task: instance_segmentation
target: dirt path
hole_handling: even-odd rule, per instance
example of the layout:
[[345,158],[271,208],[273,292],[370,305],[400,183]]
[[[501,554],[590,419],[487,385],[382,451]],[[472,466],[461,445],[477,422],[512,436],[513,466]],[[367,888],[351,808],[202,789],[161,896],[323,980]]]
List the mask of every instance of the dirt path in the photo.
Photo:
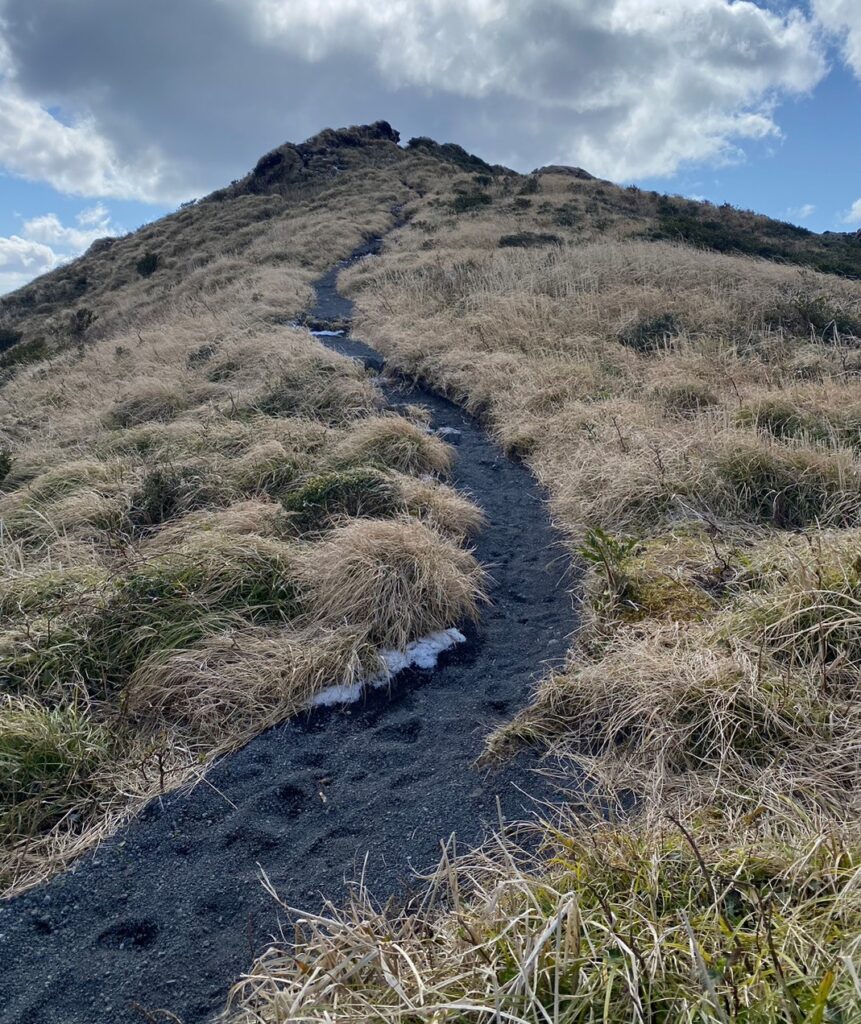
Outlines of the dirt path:
[[[532,678],[548,660],[561,659],[575,622],[564,576],[568,565],[559,537],[550,526],[541,490],[526,469],[506,458],[479,427],[454,405],[420,388],[387,388],[391,402],[421,402],[432,409],[434,426],[452,428],[460,452],[452,482],[476,497],[490,520],[477,542],[477,556],[494,575],[493,603],[477,629],[432,672],[408,671],[397,677],[390,693],[372,692],[360,705],[319,710],[268,731],[211,769],[207,783],[152,803],[131,825],[60,878],[0,907],[0,1020],[5,1024],[120,1024],[148,1019],[132,1007],[168,1008],[189,1024],[203,1021],[222,1006],[227,988],[278,928],[273,904],[260,885],[261,867],[291,904],[316,908],[321,894],[337,899],[367,852],[368,875],[378,896],[404,893],[411,884],[411,871],[436,864],[441,841],[456,831],[461,847],[480,841],[486,824],[495,822],[497,795],[506,817],[523,816],[527,792],[544,794],[543,783],[524,760],[487,774],[472,767],[490,725],[507,717],[526,700]],[[351,304],[335,292],[336,268],[319,281],[316,317],[350,316]],[[379,356],[350,338],[320,338],[334,348],[379,366]]]

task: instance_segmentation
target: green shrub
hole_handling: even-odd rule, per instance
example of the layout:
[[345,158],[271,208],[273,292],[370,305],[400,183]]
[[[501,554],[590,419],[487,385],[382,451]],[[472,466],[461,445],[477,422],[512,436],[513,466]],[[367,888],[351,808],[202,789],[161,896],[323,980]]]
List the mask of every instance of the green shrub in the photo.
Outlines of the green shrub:
[[540,189],[539,175],[529,175],[524,182],[518,191],[518,195],[527,196],[537,194]]
[[452,208],[457,214],[473,211],[492,204],[492,196],[483,192],[475,192],[471,193],[464,193],[456,196],[452,202]]
[[501,236],[498,244],[500,248],[528,248],[562,244],[561,238],[554,234],[525,231]]
[[148,251],[142,257],[138,259],[135,265],[138,274],[143,277],[149,277],[158,269],[160,262],[159,254],[153,251]]
[[579,220],[579,213],[577,207],[573,204],[565,204],[557,209],[554,214],[554,222],[559,226],[569,228],[576,227]]
[[0,448],[0,487],[2,485],[12,468],[13,462],[13,458],[10,451],[4,448]]
[[8,369],[38,361],[48,357],[49,353],[44,339],[38,338],[27,342],[21,342],[0,355],[0,369]]
[[319,532],[327,529],[341,517],[389,518],[403,509],[403,502],[397,486],[382,473],[374,469],[360,467],[315,476],[283,497],[282,504],[289,514],[292,527],[299,533]]
[[681,333],[682,328],[679,320],[675,314],[667,313],[661,315],[647,318],[636,322],[620,330],[617,335],[618,340],[623,344],[641,353],[650,353],[668,345],[674,337]]
[[0,352],[4,351],[18,344],[22,338],[22,334],[19,332],[10,328],[0,327]]

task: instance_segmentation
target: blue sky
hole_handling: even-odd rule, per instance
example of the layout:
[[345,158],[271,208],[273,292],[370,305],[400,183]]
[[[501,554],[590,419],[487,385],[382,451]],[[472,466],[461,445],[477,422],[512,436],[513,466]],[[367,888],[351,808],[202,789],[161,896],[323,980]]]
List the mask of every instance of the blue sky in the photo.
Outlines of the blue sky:
[[300,140],[321,128],[388,118],[404,135],[432,135],[524,171],[545,163],[573,163],[612,180],[749,208],[820,231],[861,228],[859,105],[861,98],[861,0],[473,0],[162,0],[0,0],[0,292],[11,290],[86,248],[96,237],[128,231],[244,173],[263,152],[287,139]]
[[641,187],[723,202],[802,225],[814,231],[846,231],[861,228],[861,216],[847,223],[846,219],[861,190],[861,86],[833,51],[831,70],[809,96],[786,100],[775,112],[783,137],[745,145],[743,158],[726,166],[700,166],[684,169],[669,177],[632,178]]

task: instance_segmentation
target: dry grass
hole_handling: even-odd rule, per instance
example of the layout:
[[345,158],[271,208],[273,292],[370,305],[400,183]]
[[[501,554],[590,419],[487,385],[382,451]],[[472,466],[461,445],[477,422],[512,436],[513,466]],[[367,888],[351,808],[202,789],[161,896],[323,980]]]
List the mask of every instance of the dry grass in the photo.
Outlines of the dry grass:
[[[484,418],[510,451],[525,456],[550,491],[553,512],[586,566],[583,625],[567,666],[539,683],[531,706],[489,740],[491,758],[522,742],[540,743],[560,760],[560,784],[588,780],[597,800],[582,819],[536,824],[541,850],[528,853],[501,833],[484,853],[444,862],[421,898],[405,910],[377,908],[363,884],[350,906],[297,918],[296,941],[275,943],[232,992],[231,1021],[498,1021],[556,1024],[571,1021],[761,1021],[765,1024],[860,1020],[857,877],[861,843],[857,830],[861,636],[858,540],[861,518],[856,387],[861,285],[792,267],[633,238],[649,216],[693,216],[684,204],[553,176],[513,194],[495,184],[488,200],[417,204],[413,224],[393,236],[386,254],[348,271],[343,284],[358,300],[365,335],[404,371],[426,379]],[[771,244],[809,244],[779,226],[716,212],[713,218],[750,248],[758,224]],[[539,238],[554,223],[561,237],[552,244]]]
[[453,458],[452,449],[421,427],[399,416],[386,416],[373,419],[367,419],[346,437],[335,453],[335,463],[345,465],[380,465],[404,473],[416,475],[427,474],[445,474],[450,470]]
[[485,575],[472,555],[421,523],[407,520],[383,521],[368,519],[348,523],[334,530],[328,538],[305,551],[303,576],[314,614],[332,625],[363,626],[374,643],[399,651],[411,640],[441,630],[448,623],[476,617],[484,592]]
[[761,823],[729,815],[720,834],[710,829],[699,842],[703,824],[690,818],[614,825],[546,822],[541,830],[544,846],[539,857],[519,849],[511,836],[477,854],[453,861],[446,856],[422,899],[406,910],[378,907],[363,886],[344,910],[329,904],[317,915],[284,908],[296,922],[295,938],[269,948],[234,989],[227,1018],[236,1024],[329,1021],[508,1021],[514,1024],[559,1024],[582,1021],[765,1022],[772,1024],[822,1020],[857,1021],[861,987],[856,969],[861,915],[857,887],[857,831],[836,831],[816,820]]
[[[0,448],[4,453],[0,498],[0,678],[7,696],[0,712],[0,756],[8,782],[0,795],[0,880],[9,893],[41,880],[126,820],[147,798],[205,772],[211,759],[303,707],[320,688],[375,675],[381,646],[398,646],[473,614],[483,578],[471,556],[456,545],[481,523],[478,509],[443,484],[423,477],[448,471],[453,450],[425,430],[422,410],[407,410],[410,419],[384,415],[378,385],[359,364],[323,349],[304,329],[284,326],[310,298],[307,281],[369,234],[391,225],[393,205],[410,193],[409,180],[437,161],[416,153],[394,174],[380,164],[368,173],[312,184],[291,196],[241,197],[191,207],[82,261],[91,284],[79,303],[61,300],[68,272],[41,280],[27,290],[17,323],[28,338],[37,337],[60,305],[73,311],[85,303],[97,316],[73,338],[60,323],[50,337],[51,358],[17,363],[0,390]],[[347,599],[336,583],[343,555],[355,590]],[[134,261],[151,249],[159,255],[149,277],[135,270]],[[307,571],[318,559],[327,569],[318,581]],[[198,253],[193,266],[183,257],[193,240]]]
[[360,629],[315,627],[247,628],[208,636],[193,647],[175,650],[165,659],[142,664],[128,683],[128,712],[143,719],[177,722],[198,737],[210,737],[221,744],[228,735],[231,746],[307,707],[312,697],[328,685],[347,685],[378,675],[380,663],[377,651]]

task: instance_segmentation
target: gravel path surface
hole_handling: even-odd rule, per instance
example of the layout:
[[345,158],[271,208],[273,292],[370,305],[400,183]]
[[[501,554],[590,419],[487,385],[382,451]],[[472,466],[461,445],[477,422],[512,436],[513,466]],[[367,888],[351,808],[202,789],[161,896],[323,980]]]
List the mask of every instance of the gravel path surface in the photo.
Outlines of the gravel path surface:
[[[452,483],[476,497],[490,521],[476,542],[476,554],[493,575],[492,603],[478,627],[432,671],[408,670],[397,677],[390,692],[372,691],[360,704],[320,710],[273,728],[212,768],[207,783],[153,802],[127,828],[60,877],[0,907],[0,1020],[5,1024],[120,1024],[150,1020],[144,1012],[166,1007],[188,1024],[206,1021],[223,1006],[227,988],[278,929],[275,906],[260,884],[261,867],[290,904],[316,909],[322,894],[337,899],[367,854],[367,875],[376,896],[403,895],[415,884],[411,873],[436,864],[441,842],[456,831],[460,848],[477,843],[497,817],[497,796],[507,818],[522,817],[529,803],[525,793],[547,796],[546,782],[530,770],[530,754],[493,772],[474,767],[488,729],[526,702],[532,680],[550,662],[561,661],[575,623],[562,540],[550,525],[542,491],[524,467],[506,458],[474,421],[449,402],[420,388],[386,386],[390,402],[420,402],[432,410],[434,428],[447,427],[460,452]],[[336,267],[318,282],[318,304],[312,315],[321,322],[351,315],[351,304],[336,293]],[[379,356],[352,338],[325,337],[320,341],[379,368]]]

